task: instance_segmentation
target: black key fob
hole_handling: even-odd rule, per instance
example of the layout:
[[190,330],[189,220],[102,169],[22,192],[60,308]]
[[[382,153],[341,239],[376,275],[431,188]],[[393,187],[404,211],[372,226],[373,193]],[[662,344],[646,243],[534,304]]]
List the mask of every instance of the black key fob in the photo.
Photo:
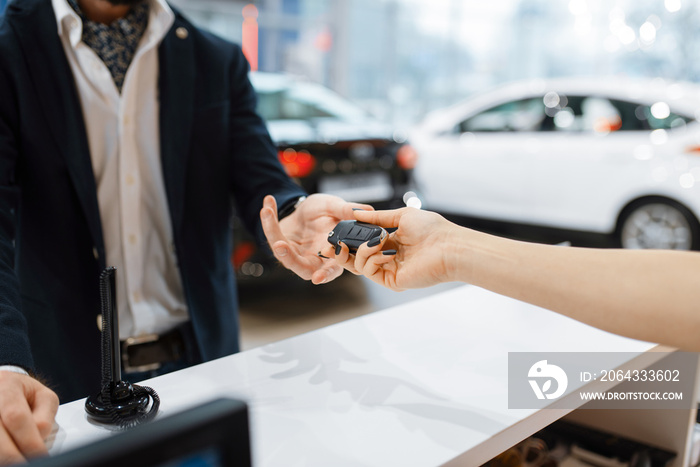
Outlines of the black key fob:
[[346,220],[338,223],[334,230],[329,233],[328,238],[329,243],[337,247],[340,240],[349,247],[350,253],[354,254],[361,245],[376,237],[380,237],[383,241],[388,232],[383,228],[379,226],[371,224],[359,222],[354,220]]

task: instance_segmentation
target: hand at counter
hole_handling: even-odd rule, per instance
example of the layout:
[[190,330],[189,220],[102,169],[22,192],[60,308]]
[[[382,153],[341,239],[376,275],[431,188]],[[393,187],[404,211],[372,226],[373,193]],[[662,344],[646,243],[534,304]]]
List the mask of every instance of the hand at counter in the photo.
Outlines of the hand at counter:
[[0,371],[0,466],[22,462],[29,458],[48,454],[44,441],[51,432],[59,404],[59,400],[55,393],[35,379],[29,376],[8,371]]
[[276,202],[273,196],[265,197],[261,214],[262,227],[275,257],[287,268],[306,280],[310,280],[315,284],[326,283],[340,276],[343,270],[335,261],[320,258],[317,253],[327,245],[327,235],[341,219],[353,219],[353,209],[373,209],[367,205],[347,202],[338,197],[325,194],[313,194],[301,203],[294,212],[280,221],[278,219]]
[[335,258],[339,265],[394,290],[424,287],[447,281],[462,281],[560,313],[607,331],[637,339],[659,343],[691,351],[700,351],[697,331],[700,327],[700,314],[697,309],[700,298],[700,253],[692,251],[599,249],[555,246],[517,241],[486,234],[452,224],[437,214],[412,208],[406,208],[395,211],[355,212],[356,220],[397,229],[380,243],[367,242],[358,248],[356,255],[350,255],[346,245],[337,254],[332,247],[323,248],[322,255]]

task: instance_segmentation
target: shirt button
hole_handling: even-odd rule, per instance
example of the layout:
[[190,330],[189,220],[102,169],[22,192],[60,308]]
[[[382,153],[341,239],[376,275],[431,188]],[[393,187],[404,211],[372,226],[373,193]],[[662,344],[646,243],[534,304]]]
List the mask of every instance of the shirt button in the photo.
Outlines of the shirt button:
[[96,247],[93,247],[93,255],[96,260],[99,260],[99,253]]
[[128,125],[130,122],[130,120],[128,116],[124,116],[123,119],[123,123],[124,125]]
[[139,291],[135,291],[134,293],[133,291],[133,296],[134,302],[140,302],[141,300],[141,295]]
[[137,240],[137,239],[136,235],[132,234],[130,234],[128,238],[129,242],[133,245],[136,244]]
[[178,27],[176,30],[176,34],[178,38],[182,39],[186,39],[188,37],[189,33],[187,29],[183,27]]
[[97,326],[100,331],[102,331],[103,325],[103,321],[102,314],[98,314],[97,317]]
[[135,181],[135,177],[130,174],[129,174],[125,177],[125,181],[128,187],[134,185]]

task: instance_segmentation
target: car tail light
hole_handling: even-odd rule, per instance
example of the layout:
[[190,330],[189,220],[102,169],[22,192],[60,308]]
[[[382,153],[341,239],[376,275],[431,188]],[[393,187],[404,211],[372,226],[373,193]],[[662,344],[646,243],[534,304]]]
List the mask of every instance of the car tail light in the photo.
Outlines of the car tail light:
[[242,242],[241,244],[236,246],[232,255],[231,261],[236,271],[240,268],[242,264],[249,260],[256,251],[256,245],[252,242]]
[[620,130],[622,127],[622,122],[619,117],[615,116],[610,118],[601,117],[595,120],[594,125],[594,131],[598,133],[608,133]]
[[398,149],[396,157],[399,167],[406,170],[413,169],[416,165],[418,159],[418,155],[414,148],[410,144],[405,144]]
[[299,151],[289,148],[284,150],[279,151],[278,156],[282,165],[290,177],[301,178],[308,176],[312,171],[316,164],[316,160],[309,152],[304,150]]
[[690,146],[685,149],[685,153],[693,155],[700,156],[700,145],[692,145],[694,146]]

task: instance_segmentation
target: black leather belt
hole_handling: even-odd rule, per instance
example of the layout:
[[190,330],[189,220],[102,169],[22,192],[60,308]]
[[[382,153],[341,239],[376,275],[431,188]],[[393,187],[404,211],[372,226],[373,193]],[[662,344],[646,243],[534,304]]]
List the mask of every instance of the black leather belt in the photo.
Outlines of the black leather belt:
[[129,338],[121,342],[122,370],[126,373],[130,373],[157,370],[165,363],[181,360],[185,356],[186,348],[185,340],[183,337],[181,328],[177,328],[161,335],[155,334],[150,334]]

